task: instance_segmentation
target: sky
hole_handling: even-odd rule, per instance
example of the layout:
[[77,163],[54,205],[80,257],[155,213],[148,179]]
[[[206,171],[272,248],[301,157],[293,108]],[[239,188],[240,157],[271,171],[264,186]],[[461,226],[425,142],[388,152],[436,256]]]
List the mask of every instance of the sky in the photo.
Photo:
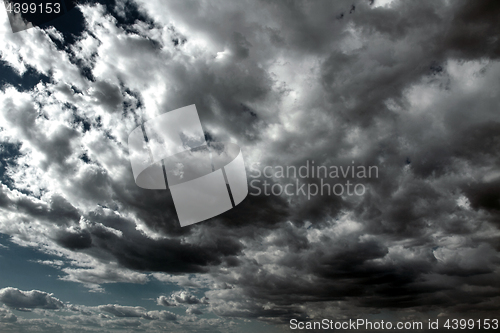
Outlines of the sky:
[[[82,0],[57,19],[13,33],[6,12],[0,10],[0,332],[289,332],[291,319],[298,322],[363,320],[401,322],[439,321],[441,331],[447,319],[500,319],[500,20],[500,2],[493,0],[462,0],[246,1]],[[207,142],[233,142],[242,148],[250,194],[233,209],[203,222],[181,228],[170,190],[146,190],[136,185],[129,160],[128,136],[134,129],[164,113],[195,103]],[[327,167],[328,175],[282,175],[279,169],[313,170],[312,165]],[[326,187],[346,190],[339,194],[313,193]],[[360,186],[357,194],[347,193],[346,181]],[[357,171],[371,167],[376,171],[368,177]]]

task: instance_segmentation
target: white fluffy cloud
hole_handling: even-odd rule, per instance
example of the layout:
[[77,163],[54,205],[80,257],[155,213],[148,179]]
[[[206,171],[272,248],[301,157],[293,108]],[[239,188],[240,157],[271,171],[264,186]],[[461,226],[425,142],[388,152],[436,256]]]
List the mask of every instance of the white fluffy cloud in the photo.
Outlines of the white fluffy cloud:
[[201,299],[197,297],[189,292],[184,290],[182,291],[174,292],[168,297],[162,295],[157,298],[157,305],[167,306],[188,305],[209,304],[209,301],[207,297],[202,297]]

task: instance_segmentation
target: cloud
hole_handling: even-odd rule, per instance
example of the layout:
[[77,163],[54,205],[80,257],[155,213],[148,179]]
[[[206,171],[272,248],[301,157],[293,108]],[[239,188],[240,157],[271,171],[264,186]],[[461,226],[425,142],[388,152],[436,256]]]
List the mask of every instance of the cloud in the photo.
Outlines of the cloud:
[[171,312],[164,310],[160,310],[162,311],[148,311],[143,318],[152,320],[169,321],[174,321],[178,319],[177,315]]
[[185,305],[205,304],[209,304],[209,299],[206,297],[199,298],[187,291],[178,291],[173,293],[168,297],[162,295],[157,298],[157,304],[168,307],[170,306]]
[[7,288],[0,289],[0,301],[6,305],[11,308],[18,309],[33,309],[37,308],[42,309],[60,309],[64,307],[64,305],[61,301],[56,298],[52,297],[52,294],[36,290],[28,291],[23,291],[16,288],[9,287]]
[[200,299],[186,291],[180,291],[172,294],[171,297],[175,302],[182,304],[208,304],[208,299],[204,297],[204,298]]
[[126,306],[114,305],[108,304],[110,305],[104,305],[98,306],[99,310],[110,313],[116,316],[117,317],[141,317],[145,314],[145,309],[141,307],[134,307]]
[[[137,0],[112,6],[81,4],[86,30],[60,48],[53,31],[35,28],[6,36],[0,48],[3,62],[22,75],[31,69],[48,78],[28,89],[6,84],[0,93],[0,140],[5,147],[0,172],[0,232],[10,235],[12,241],[58,255],[73,266],[60,265],[63,280],[77,282],[101,292],[104,284],[118,282],[147,284],[151,276],[161,282],[193,289],[206,288],[205,297],[183,290],[157,298],[157,305],[187,307],[187,315],[210,311],[223,318],[240,318],[282,323],[291,318],[352,318],[379,311],[394,312],[396,317],[438,309],[456,316],[474,312],[486,317],[498,310],[499,174],[498,78],[500,74],[498,4],[494,1],[394,1],[384,7],[362,0],[352,4],[312,2],[169,2]],[[249,196],[240,205],[218,217],[187,228],[180,228],[169,191],[146,191],[135,186],[128,161],[127,137],[132,129],[163,112],[196,103],[208,140],[237,142],[243,149],[246,166],[302,166],[308,161],[327,166],[377,165],[380,177],[366,180],[365,196]],[[67,321],[110,328],[156,327],[158,321],[183,321],[180,315],[112,304],[99,306],[101,316],[84,323],[83,317],[72,317]],[[45,305],[22,306],[21,300],[35,297],[8,287],[6,306],[14,308],[41,308]],[[318,178],[301,179],[304,185],[320,184]],[[205,322],[206,327],[219,327],[220,322]],[[272,179],[275,183],[285,184],[286,179]],[[331,186],[338,180],[326,179]]]
[[68,322],[77,325],[81,327],[101,327],[102,323],[98,318],[94,318],[87,315],[73,315],[71,316],[67,316],[63,319]]
[[110,304],[106,305],[97,306],[99,310],[109,313],[117,317],[124,318],[129,318],[134,317],[141,318],[149,320],[173,321],[177,319],[177,315],[171,312],[163,310],[159,311],[146,311],[146,309],[142,307],[138,307],[115,305]]
[[[133,327],[151,332],[160,332],[165,329],[172,330],[181,321],[192,327],[196,327],[202,324],[204,320],[183,316],[164,310],[151,310],[138,306],[125,306],[117,304],[111,304],[95,306],[87,306],[71,304],[64,305],[50,294],[40,291],[23,292],[13,288],[5,288],[0,290],[1,301],[9,307],[0,308],[0,326],[3,331],[30,332],[34,326],[38,331],[45,332],[57,331],[64,332],[68,331],[77,332],[98,332],[104,329],[126,329]],[[12,313],[11,308],[21,311],[33,310],[30,319],[20,318]]]
[[76,269],[67,267],[62,269],[67,275],[62,278],[64,280],[84,283],[95,288],[100,284],[117,282],[130,283],[136,283],[143,284],[148,281],[147,275],[118,267],[112,264],[106,265],[100,264],[93,268],[82,268]]
[[6,309],[0,308],[0,323],[13,323],[17,321],[17,318],[10,310]]
[[203,275],[170,275],[163,273],[152,273],[151,275],[156,279],[162,282],[167,283],[173,283],[177,284],[182,287],[187,288],[191,288],[195,289],[202,288],[208,288],[215,283],[214,282],[213,279],[206,275],[202,276]]
[[157,304],[163,306],[167,307],[172,306],[176,306],[176,304],[172,302],[165,296],[159,296],[157,299]]
[[188,307],[190,308],[186,309],[186,313],[188,314],[195,315],[199,315],[203,314],[203,312],[197,308],[195,307]]

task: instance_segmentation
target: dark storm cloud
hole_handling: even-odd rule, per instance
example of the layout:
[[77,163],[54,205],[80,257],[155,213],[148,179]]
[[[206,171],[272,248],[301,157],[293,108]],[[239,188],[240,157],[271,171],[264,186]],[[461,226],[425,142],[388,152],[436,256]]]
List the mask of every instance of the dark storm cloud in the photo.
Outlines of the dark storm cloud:
[[188,308],[186,311],[187,314],[201,315],[204,313],[198,309],[194,308],[190,307],[192,308]]
[[[30,332],[34,330],[42,332],[66,331],[77,332],[100,331],[104,329],[115,329],[135,327],[140,327],[141,330],[158,332],[166,328],[165,324],[171,323],[178,326],[179,321],[194,323],[193,319],[180,316],[165,310],[157,310],[147,311],[144,307],[134,306],[125,306],[117,304],[100,305],[92,307],[69,304],[65,305],[52,295],[45,292],[36,290],[28,291],[23,291],[10,287],[0,290],[0,301],[8,307],[0,308],[0,323],[2,331],[25,332]],[[33,318],[29,319],[19,318],[12,313],[11,309],[27,312],[31,312],[33,316],[42,313],[46,318]],[[190,309],[195,313],[199,313],[196,308]],[[75,316],[73,312],[81,312]]]

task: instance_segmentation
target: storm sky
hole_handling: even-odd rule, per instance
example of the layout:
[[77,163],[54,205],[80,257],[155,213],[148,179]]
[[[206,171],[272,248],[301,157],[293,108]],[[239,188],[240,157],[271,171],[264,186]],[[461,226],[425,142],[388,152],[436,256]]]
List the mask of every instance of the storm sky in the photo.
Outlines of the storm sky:
[[[46,25],[12,33],[5,11],[1,13],[0,57],[0,331],[4,332],[200,332],[288,332],[290,320],[357,319],[405,321],[456,318],[498,318],[500,307],[500,2],[492,0],[223,1],[118,0],[107,2],[83,1],[66,15]],[[282,184],[289,180],[258,177],[256,171],[268,166],[301,166],[311,163],[327,166],[377,166],[379,177],[349,180],[365,184],[364,195],[250,195],[234,209],[207,221],[181,228],[170,191],[142,189],[135,184],[128,156],[127,138],[133,129],[161,114],[192,104],[196,105],[207,142],[236,142],[242,150],[249,179]],[[299,179],[302,184],[320,184],[320,178]],[[332,185],[345,179],[324,179]]]

